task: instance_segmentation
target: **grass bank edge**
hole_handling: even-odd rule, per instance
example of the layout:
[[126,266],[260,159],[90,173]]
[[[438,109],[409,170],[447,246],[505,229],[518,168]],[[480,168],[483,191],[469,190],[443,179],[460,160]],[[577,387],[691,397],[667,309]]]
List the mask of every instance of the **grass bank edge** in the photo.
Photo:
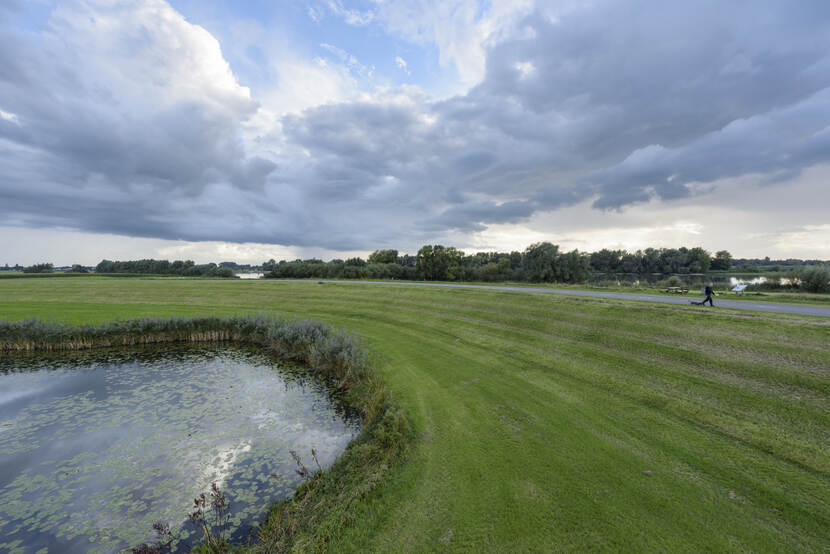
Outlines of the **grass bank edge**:
[[406,416],[392,401],[384,383],[375,369],[366,344],[359,336],[314,320],[282,318],[272,315],[245,315],[247,316],[145,318],[113,321],[96,325],[75,325],[32,319],[14,321],[0,320],[0,352],[67,351],[104,347],[129,346],[178,342],[209,342],[232,341],[264,347],[279,358],[305,365],[313,375],[320,377],[339,392],[345,405],[359,413],[363,424],[361,432],[328,470],[314,474],[301,485],[292,497],[273,505],[260,529],[260,542],[250,547],[254,552],[326,551],[344,528],[358,520],[360,502],[402,463],[413,435],[411,426]]

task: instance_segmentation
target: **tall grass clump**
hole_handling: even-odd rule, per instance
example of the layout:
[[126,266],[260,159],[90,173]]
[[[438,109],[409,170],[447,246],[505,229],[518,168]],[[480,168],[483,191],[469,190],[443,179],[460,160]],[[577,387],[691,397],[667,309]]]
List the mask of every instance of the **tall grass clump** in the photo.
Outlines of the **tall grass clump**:
[[365,342],[357,336],[317,321],[288,319],[267,315],[178,318],[148,318],[109,322],[94,326],[78,326],[32,319],[16,321],[0,320],[0,352],[33,351],[64,351],[94,348],[178,342],[233,341],[263,347],[280,358],[302,364],[337,390],[343,403],[362,417],[362,431],[329,469],[309,476],[293,497],[272,506],[260,532],[260,542],[252,547],[255,551],[268,552],[301,551],[327,551],[329,542],[354,520],[361,502],[403,461],[412,432],[406,417],[392,402],[383,382],[375,371]]

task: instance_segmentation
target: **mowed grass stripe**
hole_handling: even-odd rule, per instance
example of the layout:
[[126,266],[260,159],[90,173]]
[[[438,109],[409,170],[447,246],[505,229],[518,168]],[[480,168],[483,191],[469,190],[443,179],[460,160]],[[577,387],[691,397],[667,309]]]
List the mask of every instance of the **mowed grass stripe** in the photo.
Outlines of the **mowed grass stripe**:
[[[585,431],[583,430],[578,423],[581,419],[582,418],[570,422],[566,427],[572,429],[580,429],[581,431]],[[498,393],[498,397],[502,399],[506,396],[505,392],[500,383],[499,383],[496,388],[499,392]],[[504,460],[513,460],[514,456],[509,452],[505,452]],[[521,421],[527,417],[519,413],[516,417],[516,421]],[[423,334],[421,334],[419,338],[423,339]],[[758,483],[753,483],[754,486]],[[504,444],[501,441],[500,444]],[[508,440],[508,445],[510,442]]]
[[[519,333],[509,342],[516,345],[522,337],[524,345],[537,342],[536,359],[559,357],[581,361],[569,375],[578,375],[584,380],[590,376],[589,382],[617,394],[624,394],[648,404],[662,407],[688,419],[711,426],[788,458],[814,467],[820,462],[827,470],[827,433],[830,423],[826,408],[827,401],[816,401],[812,407],[803,402],[760,391],[756,387],[733,387],[727,382],[691,371],[687,373],[665,369],[665,361],[671,360],[670,351],[665,357],[641,359],[630,353],[631,349],[612,348],[607,345],[594,343],[590,352],[585,353],[585,343],[578,339],[558,337],[554,339],[533,337],[526,333]],[[765,437],[772,427],[788,429],[786,435],[773,443],[767,443]],[[499,349],[498,335],[488,337],[490,348]],[[674,362],[674,367],[682,366],[682,362]],[[806,434],[806,440],[796,440]]]
[[[830,482],[826,468],[826,428],[827,326],[812,319],[775,316],[748,317],[731,313],[515,293],[429,290],[402,287],[318,285],[314,283],[150,282],[55,283],[55,288],[0,282],[0,314],[15,318],[46,314],[79,323],[149,314],[246,313],[268,310],[321,319],[353,329],[367,338],[398,402],[410,413],[420,436],[407,463],[368,498],[334,550],[440,551],[663,550],[695,552],[703,550],[814,551],[830,549]],[[790,461],[813,453],[814,470]],[[800,404],[790,395],[802,389],[811,396]],[[753,371],[756,359],[771,356]]]
[[[826,347],[826,337],[830,328],[820,328],[816,333],[816,341],[810,345],[804,344],[806,337],[800,336],[800,348],[796,349],[790,343],[796,336],[781,336],[779,329],[771,336],[738,335],[730,328],[724,329],[723,325],[713,324],[700,314],[693,314],[694,334],[690,336],[688,325],[681,328],[687,335],[679,335],[680,330],[654,323],[659,320],[659,314],[650,313],[656,310],[669,310],[676,315],[677,307],[654,306],[647,309],[637,306],[629,308],[632,313],[621,328],[618,312],[608,315],[598,311],[576,320],[562,322],[566,325],[587,327],[582,321],[591,326],[604,322],[612,324],[617,333],[632,335],[648,331],[649,339],[656,343],[656,337],[664,337],[687,345],[728,346],[741,349],[742,354],[757,352],[760,357],[776,354],[785,361],[802,362],[807,357],[809,365],[801,364],[809,368],[827,367],[830,356]],[[574,311],[572,303],[584,303],[582,299],[545,298],[541,299],[537,296],[532,303],[524,303],[519,311],[512,305],[505,311],[496,311],[491,304],[473,300],[464,303],[464,308],[476,308],[476,318],[489,311],[496,318],[503,320],[507,315],[521,319],[533,319],[540,315],[549,316],[558,309]],[[419,303],[400,301],[397,297],[394,301],[397,307],[431,310],[439,307],[451,312],[452,307],[445,302]],[[503,292],[495,294],[526,298],[529,296]],[[731,357],[727,349],[719,348],[727,352],[722,358]],[[469,291],[446,291],[450,294]],[[735,322],[731,320],[727,323],[731,326]]]
[[[556,349],[544,353],[572,357],[581,355],[588,367],[600,364],[594,373],[607,389],[621,391],[652,404],[672,400],[666,407],[678,415],[718,428],[731,435],[751,442],[767,450],[812,467],[819,463],[827,464],[827,448],[815,445],[826,445],[827,431],[830,425],[825,401],[816,402],[817,406],[806,406],[803,398],[796,401],[782,397],[776,392],[760,388],[757,382],[743,382],[739,388],[722,380],[720,367],[701,374],[700,367],[716,368],[720,363],[696,352],[678,347],[662,347],[645,340],[615,336],[613,328],[583,327],[583,332],[575,333],[572,324],[569,332],[556,334],[558,319],[550,314],[544,319],[518,318],[505,322],[492,320],[490,311],[480,312],[467,309],[465,317],[452,317],[453,309],[447,304],[441,314],[450,314],[437,320],[441,328],[457,330],[468,326],[476,331],[478,339],[489,341],[488,347],[500,352],[511,344],[530,344],[528,332],[537,331],[547,347]],[[375,318],[382,318],[389,306],[363,301],[363,309]],[[788,426],[788,433],[772,442],[765,440],[771,424]],[[814,407],[817,418],[809,428],[804,426]],[[640,386],[636,389],[631,387],[637,377]],[[587,350],[583,347],[589,341],[594,348]],[[535,321],[530,329],[519,327]],[[670,370],[664,363],[668,360],[672,361]],[[728,373],[734,364],[725,364]],[[797,440],[806,433],[808,440]],[[721,410],[721,406],[730,406],[728,411]],[[495,325],[497,332],[488,335]],[[691,396],[686,403],[681,398]],[[413,311],[411,303],[406,309]],[[776,370],[777,375],[787,374]]]

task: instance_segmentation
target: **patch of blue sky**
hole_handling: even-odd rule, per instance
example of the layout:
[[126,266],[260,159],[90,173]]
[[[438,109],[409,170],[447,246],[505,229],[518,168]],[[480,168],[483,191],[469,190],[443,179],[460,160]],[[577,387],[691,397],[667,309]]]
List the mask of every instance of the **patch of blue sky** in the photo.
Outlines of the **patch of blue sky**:
[[[273,52],[255,39],[240,40],[238,27],[247,23],[262,29],[264,36],[279,43],[290,44],[292,51],[310,61],[319,58],[327,62],[347,66],[362,89],[371,92],[380,87],[394,87],[406,84],[418,86],[430,93],[442,95],[447,82],[457,82],[457,72],[452,65],[440,66],[437,48],[433,45],[415,44],[390,34],[370,15],[374,2],[343,3],[339,2],[289,2],[275,3],[262,0],[235,2],[192,0],[171,0],[170,4],[190,22],[204,27],[219,40],[224,55],[241,84],[250,87],[254,95],[273,86],[277,78],[274,68],[279,66],[280,51]],[[240,42],[248,43],[240,48]]]
[[[56,5],[56,0],[38,0],[18,1],[12,0],[5,9],[9,10],[11,26],[28,31],[41,31],[48,21],[49,17]],[[2,11],[3,7],[0,7],[0,19],[2,19]]]

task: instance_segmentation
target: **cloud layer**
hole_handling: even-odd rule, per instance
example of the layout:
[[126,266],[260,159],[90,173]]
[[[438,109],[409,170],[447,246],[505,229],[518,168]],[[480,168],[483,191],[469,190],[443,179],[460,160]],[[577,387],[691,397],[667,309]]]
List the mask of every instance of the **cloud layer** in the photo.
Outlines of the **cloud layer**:
[[[371,90],[311,107],[300,99],[293,111],[277,93],[256,98],[236,79],[217,42],[204,28],[191,24],[162,0],[113,2],[96,0],[61,2],[44,28],[33,30],[14,25],[14,4],[0,11],[0,216],[7,225],[38,227],[61,226],[85,231],[171,239],[268,243],[345,250],[414,244],[450,234],[470,234],[588,201],[598,209],[620,209],[657,198],[670,201],[729,186],[727,179],[750,175],[759,186],[783,186],[803,170],[830,161],[830,5],[825,2],[701,2],[687,5],[651,1],[529,6],[478,12],[466,1],[454,12],[466,34],[452,36],[441,17],[442,3],[413,4],[394,13],[381,6],[369,16],[336,2],[326,8],[360,26],[377,25],[414,42],[432,42],[458,66],[471,68],[464,80],[475,84],[462,94],[438,100],[416,86]],[[321,70],[310,60],[307,72],[285,59],[281,89],[302,90],[302,76]],[[360,61],[326,43],[353,75]],[[405,19],[408,13],[437,14],[433,26]],[[280,74],[281,59],[269,60]],[[493,24],[500,13],[508,23]]]

